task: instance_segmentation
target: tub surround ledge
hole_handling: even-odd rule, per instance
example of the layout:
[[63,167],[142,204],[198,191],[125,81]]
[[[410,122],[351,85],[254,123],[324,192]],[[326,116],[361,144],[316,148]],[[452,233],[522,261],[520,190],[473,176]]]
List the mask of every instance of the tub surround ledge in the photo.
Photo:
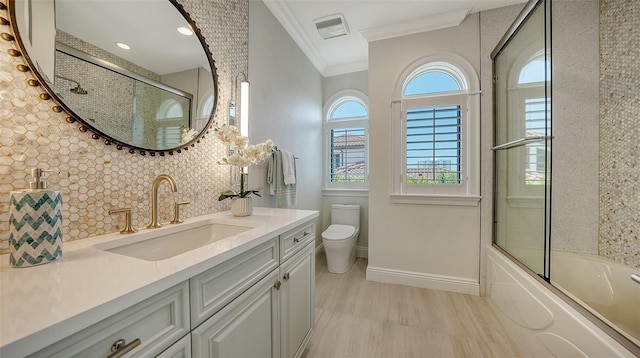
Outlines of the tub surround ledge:
[[[201,220],[217,219],[229,224],[250,225],[255,228],[161,261],[147,261],[98,249],[95,245],[126,237],[117,233],[63,243],[63,259],[53,263],[29,268],[10,268],[8,255],[0,255],[0,279],[2,286],[0,293],[0,357],[26,356],[33,353],[86,328],[124,309],[144,300],[265,242],[318,216],[318,211],[283,209],[255,208],[253,215],[241,218],[233,217],[229,211],[206,215],[185,220],[185,224]],[[140,232],[177,230],[178,225],[167,225],[159,229],[145,229]]]

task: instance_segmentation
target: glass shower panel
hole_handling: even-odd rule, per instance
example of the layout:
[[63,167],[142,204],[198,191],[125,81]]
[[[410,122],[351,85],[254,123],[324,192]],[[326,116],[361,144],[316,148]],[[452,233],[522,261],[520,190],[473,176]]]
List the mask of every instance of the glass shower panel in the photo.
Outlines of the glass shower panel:
[[495,133],[494,162],[495,166],[494,221],[494,243],[537,274],[548,279],[548,213],[549,206],[547,201],[549,189],[550,137],[551,102],[549,92],[550,72],[545,2],[541,0],[513,33],[507,42],[494,57],[495,119]]

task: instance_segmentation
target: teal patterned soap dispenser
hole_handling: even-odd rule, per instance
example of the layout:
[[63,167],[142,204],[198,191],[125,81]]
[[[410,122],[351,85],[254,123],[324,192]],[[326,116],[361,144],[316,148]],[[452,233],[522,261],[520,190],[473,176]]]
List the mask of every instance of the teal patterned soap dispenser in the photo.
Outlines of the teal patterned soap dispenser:
[[44,170],[36,168],[32,170],[33,182],[29,182],[29,189],[10,192],[9,227],[10,263],[11,267],[29,267],[49,263],[62,258],[62,194],[58,191],[47,190],[47,184],[43,179],[44,172],[59,172],[51,170]]

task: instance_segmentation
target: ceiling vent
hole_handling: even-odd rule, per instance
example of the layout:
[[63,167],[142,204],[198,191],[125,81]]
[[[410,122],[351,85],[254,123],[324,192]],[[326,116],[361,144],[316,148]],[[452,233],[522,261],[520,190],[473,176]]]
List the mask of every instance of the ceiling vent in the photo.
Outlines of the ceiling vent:
[[317,29],[320,35],[324,40],[342,36],[350,34],[345,20],[342,14],[336,14],[314,20]]

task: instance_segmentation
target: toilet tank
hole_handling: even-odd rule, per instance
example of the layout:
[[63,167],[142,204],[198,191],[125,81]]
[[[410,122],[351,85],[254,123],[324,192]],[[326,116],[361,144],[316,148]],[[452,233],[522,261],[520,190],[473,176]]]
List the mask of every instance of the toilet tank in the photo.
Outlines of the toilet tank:
[[349,225],[353,226],[357,229],[359,229],[360,219],[360,206],[351,204],[332,204],[331,207],[331,224],[336,224]]

